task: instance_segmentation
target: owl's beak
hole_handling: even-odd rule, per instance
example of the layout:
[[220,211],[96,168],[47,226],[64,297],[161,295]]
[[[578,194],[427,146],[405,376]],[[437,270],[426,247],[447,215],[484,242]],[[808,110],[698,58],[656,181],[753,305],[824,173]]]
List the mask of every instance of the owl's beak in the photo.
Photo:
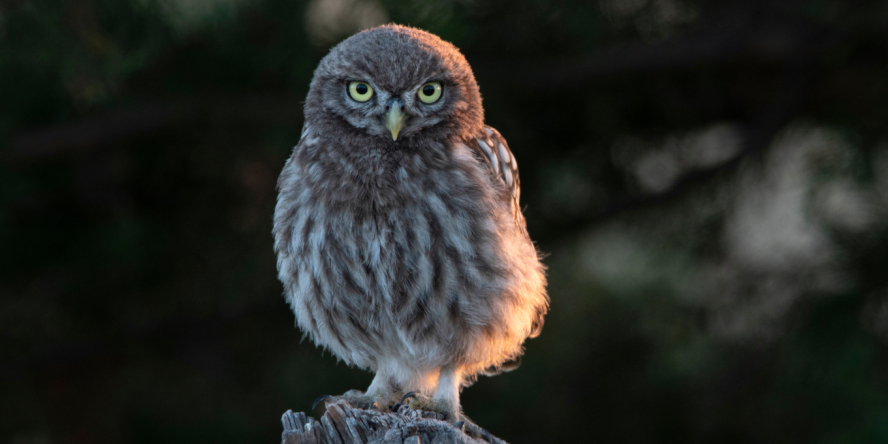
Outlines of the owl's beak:
[[385,126],[391,133],[393,141],[396,141],[401,130],[403,128],[406,116],[401,112],[399,103],[393,103],[390,109],[385,115]]

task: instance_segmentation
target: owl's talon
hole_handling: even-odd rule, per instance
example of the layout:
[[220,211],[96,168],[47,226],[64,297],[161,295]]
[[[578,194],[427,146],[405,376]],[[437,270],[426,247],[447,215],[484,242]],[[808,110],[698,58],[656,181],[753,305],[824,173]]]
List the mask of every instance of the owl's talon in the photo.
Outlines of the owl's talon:
[[398,403],[400,405],[404,405],[405,401],[409,398],[415,398],[419,395],[414,391],[412,391],[405,394]]
[[329,395],[321,395],[313,402],[312,406],[312,410],[315,410],[318,405],[323,401],[333,400],[333,397]]
[[460,419],[460,413],[450,402],[438,399],[428,397],[420,393],[414,392],[409,392],[403,396],[400,402],[393,406],[392,411],[398,411],[402,405],[411,410],[416,411],[420,411],[437,415],[437,419],[445,420],[451,423]]

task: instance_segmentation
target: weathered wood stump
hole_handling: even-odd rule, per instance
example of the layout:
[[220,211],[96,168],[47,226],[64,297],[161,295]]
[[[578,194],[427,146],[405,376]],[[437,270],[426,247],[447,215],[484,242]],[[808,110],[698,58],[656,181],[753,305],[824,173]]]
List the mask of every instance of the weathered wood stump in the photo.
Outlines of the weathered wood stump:
[[441,414],[411,409],[406,406],[401,406],[391,412],[354,408],[343,399],[332,403],[328,403],[326,411],[319,421],[301,412],[295,413],[288,410],[282,417],[283,429],[282,444],[471,444],[508,444],[493,436],[470,421],[461,421],[453,424],[443,420]]

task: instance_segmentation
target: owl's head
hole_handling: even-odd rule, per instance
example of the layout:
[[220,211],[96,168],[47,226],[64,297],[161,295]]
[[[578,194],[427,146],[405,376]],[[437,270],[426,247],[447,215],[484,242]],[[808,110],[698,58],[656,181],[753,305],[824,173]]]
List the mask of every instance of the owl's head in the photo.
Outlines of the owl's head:
[[463,137],[475,134],[483,128],[483,112],[479,90],[468,62],[456,47],[434,35],[418,29],[395,25],[385,25],[356,34],[337,45],[323,58],[315,72],[306,101],[305,111],[307,122],[322,124],[328,131],[344,135],[357,132],[394,144],[422,137],[446,138],[452,136]]

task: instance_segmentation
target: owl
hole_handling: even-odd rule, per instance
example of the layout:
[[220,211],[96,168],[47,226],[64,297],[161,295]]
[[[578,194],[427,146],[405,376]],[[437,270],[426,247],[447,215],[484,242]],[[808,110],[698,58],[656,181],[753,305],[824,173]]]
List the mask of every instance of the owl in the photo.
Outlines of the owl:
[[321,61],[314,74],[304,106],[305,122],[301,137],[279,176],[273,231],[279,278],[300,330],[347,364],[376,372],[368,390],[361,395],[370,405],[383,406],[407,392],[426,402],[422,407],[444,413],[453,420],[460,417],[459,392],[480,374],[492,374],[515,367],[526,339],[539,335],[548,306],[545,271],[534,243],[530,240],[519,204],[518,164],[500,133],[485,124],[480,92],[468,62],[455,46],[428,32],[404,26],[386,25],[361,32],[336,45]]

